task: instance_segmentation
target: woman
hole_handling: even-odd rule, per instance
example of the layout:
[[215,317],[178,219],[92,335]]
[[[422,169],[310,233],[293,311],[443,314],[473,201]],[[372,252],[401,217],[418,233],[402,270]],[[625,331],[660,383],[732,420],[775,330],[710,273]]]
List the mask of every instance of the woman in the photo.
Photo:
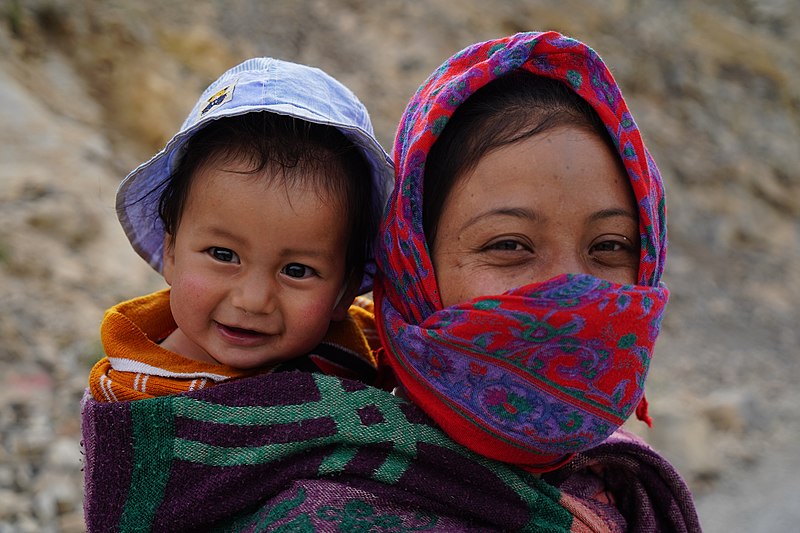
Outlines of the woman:
[[[625,166],[642,180],[629,195],[608,148],[580,118],[523,139],[512,138],[469,162],[474,147],[465,145],[466,164],[451,165],[447,148],[441,166],[427,173],[428,152],[453,111],[485,82],[523,68],[542,69],[568,80],[595,80],[604,98],[617,98],[616,87],[601,62],[587,47],[556,34],[523,34],[467,48],[448,61],[423,87],[410,104],[399,129],[396,154],[399,176],[386,222],[381,284],[376,285],[385,355],[397,373],[403,390],[417,405],[365,384],[322,374],[285,372],[226,382],[209,389],[144,400],[104,404],[85,399],[83,417],[87,467],[96,484],[87,486],[86,500],[99,512],[93,530],[360,531],[698,531],[699,527],[688,489],[668,463],[628,435],[605,436],[639,403],[649,350],[665,295],[657,284],[663,264],[663,225],[649,206],[658,206],[658,182],[637,163]],[[617,202],[613,210],[585,204],[582,218],[621,225],[592,244],[592,254],[601,253],[614,277],[554,263],[531,276],[525,271],[526,230],[505,231],[485,245],[490,261],[474,262],[475,244],[458,247],[459,238],[474,236],[474,224],[497,219],[538,221],[561,216],[525,205],[493,206],[489,213],[460,209],[478,194],[483,208],[494,198],[508,198],[506,186],[527,182],[520,176],[473,191],[469,183],[483,183],[481,162],[502,150],[526,146],[538,155],[542,140],[566,151],[576,143],[604,156],[603,176],[610,178],[605,191],[592,184],[597,196]],[[468,418],[458,393],[474,392],[480,376],[496,374],[498,364],[462,354],[467,349],[503,354],[506,334],[519,321],[522,347],[553,338],[568,338],[575,350],[556,353],[554,378],[536,406],[527,397],[530,385],[490,390],[485,404],[493,420],[511,420],[509,424],[479,426],[480,417]],[[514,434],[522,413],[555,413],[540,419],[564,421],[564,435],[574,426],[591,429],[565,440],[548,438],[548,431]],[[620,122],[623,153],[647,159],[632,120],[624,114]],[[569,383],[559,371],[592,349],[599,362],[576,373]],[[459,356],[471,373],[460,385],[437,389],[451,374]],[[585,317],[555,312],[562,308],[583,310],[588,307],[605,318],[594,331]],[[634,339],[627,329],[612,350],[593,341],[628,327],[634,309]],[[507,296],[479,297],[508,290],[519,284],[524,305],[508,307]],[[508,384],[528,361],[509,351]],[[560,303],[540,317],[530,310],[529,301]],[[435,192],[443,169],[452,169],[452,185]],[[626,363],[631,372],[607,373],[608,361]],[[519,168],[506,168],[506,158],[491,165],[511,177]],[[567,238],[575,232],[558,227],[554,234]],[[547,280],[561,271],[583,273]],[[643,254],[633,253],[641,233]],[[605,124],[612,122],[605,111],[598,113]],[[569,66],[558,71],[556,57]],[[639,282],[641,290],[619,282]],[[529,290],[525,284],[545,280]],[[113,423],[114,431],[97,431]]]
[[[594,51],[576,41],[552,32],[522,34],[470,46],[445,62],[415,94],[400,123],[394,149],[397,179],[382,233],[384,239],[378,259],[381,273],[375,288],[378,327],[386,358],[397,377],[400,391],[433,418],[451,438],[482,456],[519,466],[586,497],[593,506],[616,509],[615,528],[680,530],[699,530],[692,500],[682,480],[666,462],[631,435],[615,432],[634,411],[648,423],[643,386],[668,293],[660,281],[666,253],[665,207],[660,176],[611,74]],[[664,490],[674,497],[658,499]]]

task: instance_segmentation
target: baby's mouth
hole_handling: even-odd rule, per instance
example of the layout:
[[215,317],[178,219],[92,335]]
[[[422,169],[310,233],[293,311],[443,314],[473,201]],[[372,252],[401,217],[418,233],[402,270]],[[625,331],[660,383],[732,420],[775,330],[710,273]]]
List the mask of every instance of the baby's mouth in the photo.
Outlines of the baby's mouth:
[[247,329],[230,326],[220,325],[224,328],[234,333],[245,335],[260,335],[262,334],[254,330]]
[[228,341],[240,344],[245,344],[260,341],[269,336],[268,334],[259,331],[227,325],[217,322],[217,327],[220,332]]

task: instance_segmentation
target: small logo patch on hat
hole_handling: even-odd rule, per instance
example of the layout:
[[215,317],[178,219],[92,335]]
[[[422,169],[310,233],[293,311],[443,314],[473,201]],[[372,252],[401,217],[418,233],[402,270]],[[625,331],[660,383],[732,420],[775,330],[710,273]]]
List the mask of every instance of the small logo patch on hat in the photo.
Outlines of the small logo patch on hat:
[[205,106],[199,114],[202,116],[215,107],[223,104],[232,98],[235,84],[231,84],[221,89],[209,98]]

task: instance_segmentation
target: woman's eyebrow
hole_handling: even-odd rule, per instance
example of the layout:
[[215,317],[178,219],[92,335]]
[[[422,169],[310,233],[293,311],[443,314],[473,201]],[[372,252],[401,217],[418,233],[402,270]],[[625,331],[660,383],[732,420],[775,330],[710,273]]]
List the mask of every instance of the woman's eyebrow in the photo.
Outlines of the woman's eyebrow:
[[503,216],[534,221],[539,221],[541,218],[538,213],[530,209],[518,207],[520,208],[507,207],[509,208],[501,208],[491,209],[477,214],[468,219],[458,230],[462,231],[483,219],[498,216]]
[[607,209],[603,209],[595,212],[587,219],[590,221],[595,221],[615,217],[624,217],[629,218],[635,221],[638,221],[638,214],[624,208],[609,208]]

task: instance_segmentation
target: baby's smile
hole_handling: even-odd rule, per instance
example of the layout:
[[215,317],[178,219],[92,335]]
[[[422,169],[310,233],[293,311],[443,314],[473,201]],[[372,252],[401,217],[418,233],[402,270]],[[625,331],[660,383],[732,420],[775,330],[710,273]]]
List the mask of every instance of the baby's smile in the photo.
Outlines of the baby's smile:
[[223,324],[219,322],[215,322],[216,327],[222,336],[229,342],[241,345],[256,345],[263,341],[271,336],[270,334],[254,330]]

